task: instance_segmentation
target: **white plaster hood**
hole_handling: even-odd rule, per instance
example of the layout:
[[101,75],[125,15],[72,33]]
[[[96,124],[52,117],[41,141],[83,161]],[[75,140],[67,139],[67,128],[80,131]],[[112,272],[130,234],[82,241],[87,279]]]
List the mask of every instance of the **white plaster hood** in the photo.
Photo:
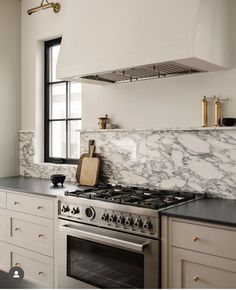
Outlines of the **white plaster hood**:
[[[96,79],[114,76],[114,81],[119,74],[122,80],[127,81],[132,72],[141,74],[145,70],[156,70],[156,77],[163,77],[161,70],[163,64],[171,67],[175,65],[186,68],[186,72],[211,71],[230,69],[230,49],[231,33],[230,29],[232,0],[67,0],[66,5],[66,16],[62,44],[57,67],[57,75],[59,79],[97,83]],[[181,74],[177,71],[171,75]],[[149,77],[147,71],[145,77]]]

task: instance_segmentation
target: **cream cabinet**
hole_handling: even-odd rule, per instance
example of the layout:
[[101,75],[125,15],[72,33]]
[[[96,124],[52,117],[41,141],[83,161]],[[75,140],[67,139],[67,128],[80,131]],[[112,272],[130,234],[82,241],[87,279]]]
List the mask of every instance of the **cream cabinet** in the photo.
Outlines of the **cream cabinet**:
[[7,198],[7,209],[29,214],[43,217],[53,219],[54,216],[54,212],[53,201],[54,200],[37,197],[36,199],[34,196],[30,196],[14,193],[8,193]]
[[9,245],[8,250],[10,258],[10,268],[16,266],[21,267],[24,271],[25,279],[29,280],[30,282],[34,283],[41,288],[53,288],[53,258],[49,257],[30,251],[11,245]]
[[8,272],[11,267],[16,266],[21,267],[24,271],[26,279],[34,283],[36,288],[52,288],[55,286],[54,281],[54,224],[56,217],[55,215],[57,203],[55,198],[45,197],[35,195],[16,192],[0,192],[0,269]]
[[235,250],[236,240],[236,228],[206,223],[163,216],[162,219],[162,288],[206,288],[210,289],[215,288],[236,288],[236,254]]
[[48,219],[43,218],[34,216],[29,216],[28,214],[20,213],[9,210],[7,213],[7,242],[27,249],[35,251],[39,253],[47,255],[53,257],[53,221]]

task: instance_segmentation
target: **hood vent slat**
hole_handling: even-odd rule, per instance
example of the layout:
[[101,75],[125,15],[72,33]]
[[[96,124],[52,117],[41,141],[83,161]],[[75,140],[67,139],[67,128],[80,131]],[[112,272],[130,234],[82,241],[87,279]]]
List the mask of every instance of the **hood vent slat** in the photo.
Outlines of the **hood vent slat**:
[[113,83],[120,83],[147,79],[168,77],[196,73],[203,72],[205,71],[201,70],[183,65],[175,62],[164,62],[160,63],[142,66],[121,70],[118,70],[110,72],[93,75],[82,76],[81,78],[86,79],[99,81]]

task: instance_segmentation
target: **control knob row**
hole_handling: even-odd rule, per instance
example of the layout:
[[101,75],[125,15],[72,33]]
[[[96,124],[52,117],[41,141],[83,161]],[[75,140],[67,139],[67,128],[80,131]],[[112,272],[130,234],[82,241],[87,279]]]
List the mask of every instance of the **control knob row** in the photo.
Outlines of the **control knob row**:
[[135,228],[139,228],[143,227],[144,230],[149,230],[147,229],[151,228],[151,222],[148,220],[146,220],[142,223],[141,219],[137,218],[134,222],[133,219],[131,217],[127,217],[126,219],[122,216],[120,216],[120,215],[116,217],[117,216],[113,214],[109,215],[108,213],[103,213],[102,218],[101,216],[102,221],[107,221],[111,223],[115,223],[115,222],[120,225],[124,224],[126,226],[130,226],[133,224]]

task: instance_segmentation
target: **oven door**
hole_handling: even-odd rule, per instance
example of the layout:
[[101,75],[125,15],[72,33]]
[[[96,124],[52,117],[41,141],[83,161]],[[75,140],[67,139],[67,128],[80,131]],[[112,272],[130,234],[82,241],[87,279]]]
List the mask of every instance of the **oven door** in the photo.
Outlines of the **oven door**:
[[159,288],[160,284],[160,277],[159,270],[160,256],[159,241],[101,228],[64,220],[59,220],[59,236],[57,240],[57,283],[58,288],[75,288],[79,289],[86,288],[108,288],[112,289],[151,288]]

